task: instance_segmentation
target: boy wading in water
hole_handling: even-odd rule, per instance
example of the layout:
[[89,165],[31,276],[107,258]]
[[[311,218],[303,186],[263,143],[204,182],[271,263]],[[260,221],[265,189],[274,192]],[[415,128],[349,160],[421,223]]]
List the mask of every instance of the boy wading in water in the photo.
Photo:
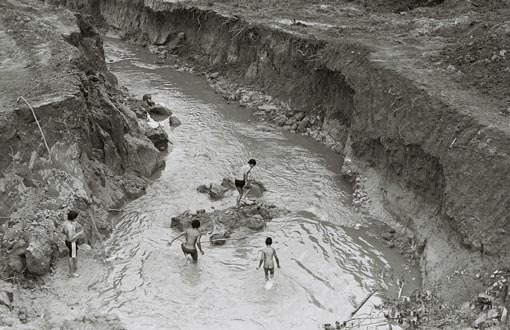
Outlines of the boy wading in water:
[[170,246],[176,240],[182,236],[185,236],[186,241],[180,245],[185,256],[189,253],[195,263],[198,259],[198,255],[197,246],[203,256],[204,253],[202,249],[200,241],[201,233],[197,230],[200,226],[200,220],[193,220],[191,224],[192,228],[185,231],[173,239],[167,244]]
[[239,172],[235,178],[235,184],[236,188],[239,193],[239,195],[237,199],[236,208],[239,209],[241,201],[243,197],[244,191],[244,187],[247,187],[246,194],[248,193],[249,189],[247,186],[248,180],[248,176],[253,167],[257,164],[256,163],[255,159],[249,159],[248,164],[244,165],[240,168]]
[[82,231],[77,232],[77,225],[76,219],[78,216],[78,212],[74,211],[69,211],[67,216],[67,220],[64,222],[62,231],[65,236],[65,243],[69,251],[69,277],[79,277],[79,274],[77,274],[77,254],[78,246],[76,241],[79,237],[84,232]]
[[277,267],[280,268],[279,260],[276,253],[275,249],[271,247],[272,242],[272,238],[268,237],[265,242],[267,246],[261,252],[261,258],[257,270],[260,269],[261,265],[264,264],[264,269],[265,277],[266,281],[269,280],[269,273],[272,280],[274,276],[274,266],[273,257],[276,261]]

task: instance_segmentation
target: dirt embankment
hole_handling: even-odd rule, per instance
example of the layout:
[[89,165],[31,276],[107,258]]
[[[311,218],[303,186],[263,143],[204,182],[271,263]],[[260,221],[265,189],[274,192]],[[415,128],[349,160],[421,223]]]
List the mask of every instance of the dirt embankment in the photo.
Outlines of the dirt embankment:
[[33,1],[8,1],[0,3],[0,43],[5,46],[0,51],[0,151],[4,156],[0,158],[0,279],[16,277],[22,273],[40,275],[48,273],[59,256],[67,252],[62,240],[60,227],[69,209],[80,211],[79,221],[86,233],[84,243],[91,245],[109,235],[112,229],[108,217],[108,210],[144,193],[148,178],[164,165],[161,153],[146,136],[146,127],[139,125],[139,117],[143,117],[145,112],[141,107],[142,102],[132,98],[117,85],[117,80],[106,68],[101,37],[79,16]]

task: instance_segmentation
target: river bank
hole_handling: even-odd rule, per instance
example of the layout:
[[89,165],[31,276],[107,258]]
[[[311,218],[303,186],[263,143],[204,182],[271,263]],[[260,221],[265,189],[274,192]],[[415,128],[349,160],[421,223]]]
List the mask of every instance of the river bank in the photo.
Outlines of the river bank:
[[0,310],[2,326],[22,327],[22,323],[29,322],[43,316],[23,303],[35,287],[41,287],[36,277],[53,273],[61,256],[68,254],[61,238],[61,225],[70,209],[80,212],[78,222],[84,231],[83,246],[84,251],[109,237],[113,228],[109,218],[109,210],[118,208],[127,201],[144,194],[152,176],[164,165],[163,152],[157,149],[153,140],[156,135],[167,143],[157,145],[164,150],[168,141],[166,134],[151,128],[145,123],[147,110],[143,106],[143,101],[135,99],[119,86],[116,78],[106,67],[101,36],[81,17],[32,1],[7,2],[0,4],[0,42],[6,46],[0,53],[0,85],[2,89],[0,109],[0,149],[4,155],[0,162],[0,238],[0,279],[26,286],[26,291],[19,291],[11,284],[2,282]]

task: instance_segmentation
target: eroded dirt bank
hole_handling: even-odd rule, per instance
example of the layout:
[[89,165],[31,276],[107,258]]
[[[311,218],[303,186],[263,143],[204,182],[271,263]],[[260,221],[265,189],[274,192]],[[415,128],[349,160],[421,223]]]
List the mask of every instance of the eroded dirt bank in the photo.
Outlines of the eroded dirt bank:
[[[508,261],[509,241],[506,234],[509,228],[506,210],[510,205],[510,198],[507,193],[510,144],[508,118],[500,115],[506,104],[475,89],[466,88],[442,71],[432,69],[424,56],[429,52],[438,52],[443,45],[439,42],[431,43],[431,30],[439,40],[445,30],[460,30],[477,19],[474,13],[467,12],[466,23],[438,17],[427,26],[421,21],[428,12],[417,12],[415,21],[404,19],[395,25],[410,23],[416,38],[404,44],[389,26],[377,31],[368,27],[362,28],[363,19],[370,15],[357,7],[344,7],[343,34],[337,32],[333,40],[330,30],[313,23],[288,23],[247,15],[247,20],[226,13],[219,3],[215,8],[190,7],[157,1],[126,0],[114,1],[91,1],[59,1],[69,7],[101,14],[109,26],[119,29],[125,37],[144,43],[158,45],[163,59],[169,54],[181,55],[207,67],[209,72],[219,72],[231,80],[264,91],[282,102],[273,101],[277,106],[257,109],[263,117],[275,121],[286,128],[309,135],[330,145],[340,152],[351,153],[365,174],[376,173],[381,181],[378,185],[368,184],[368,190],[382,197],[381,204],[374,200],[375,208],[379,205],[398,219],[413,232],[417,251],[421,256],[423,269],[429,283],[434,283],[455,270],[482,267],[481,260],[489,268]],[[451,252],[458,253],[459,258],[451,263]],[[419,39],[418,28],[427,29]],[[394,17],[381,17],[389,23]]]
[[[49,274],[60,256],[67,252],[61,238],[61,224],[70,208],[80,212],[79,222],[85,231],[84,243],[89,246],[109,236],[112,230],[107,210],[118,207],[128,200],[143,195],[149,179],[164,163],[161,153],[149,139],[155,132],[140,122],[138,116],[144,118],[146,112],[142,107],[143,102],[132,98],[118,85],[115,77],[106,68],[101,37],[79,16],[33,1],[7,1],[0,4],[0,82],[0,150],[3,155],[0,159],[0,280],[9,279],[14,283],[23,274],[28,276]],[[1,284],[0,303],[1,326],[13,326],[17,328],[37,315],[9,315],[13,296],[17,297],[16,290],[8,284]],[[38,119],[37,124],[30,106]]]

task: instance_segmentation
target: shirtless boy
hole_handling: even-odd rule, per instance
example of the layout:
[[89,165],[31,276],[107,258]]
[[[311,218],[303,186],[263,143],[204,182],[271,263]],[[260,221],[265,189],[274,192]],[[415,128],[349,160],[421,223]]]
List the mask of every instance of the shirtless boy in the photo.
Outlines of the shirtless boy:
[[185,231],[173,239],[168,243],[169,246],[176,240],[182,236],[185,236],[185,242],[181,244],[182,252],[183,250],[184,255],[190,254],[192,258],[195,263],[198,259],[197,246],[203,256],[204,253],[202,249],[200,241],[201,237],[201,233],[197,230],[200,226],[200,220],[193,220],[191,224],[192,228]]
[[257,270],[260,269],[261,265],[264,264],[264,269],[265,277],[266,281],[269,280],[269,273],[271,280],[274,276],[274,266],[273,257],[276,261],[277,267],[280,268],[279,260],[276,253],[275,249],[271,247],[272,242],[272,238],[268,237],[265,242],[267,247],[261,250],[261,258]]
[[79,277],[79,274],[77,274],[77,254],[78,246],[76,241],[79,237],[84,232],[82,231],[77,232],[77,225],[76,219],[78,216],[78,212],[72,210],[68,212],[67,219],[63,224],[63,228],[62,231],[65,236],[65,243],[69,251],[69,277]]
[[[236,208],[238,209],[240,206],[241,201],[243,197],[244,192],[244,188],[247,187],[248,180],[248,176],[253,167],[257,164],[256,163],[255,159],[250,159],[247,164],[242,166],[238,173],[235,177],[235,186],[239,193],[239,195],[237,199]],[[247,190],[246,193],[247,195]]]

